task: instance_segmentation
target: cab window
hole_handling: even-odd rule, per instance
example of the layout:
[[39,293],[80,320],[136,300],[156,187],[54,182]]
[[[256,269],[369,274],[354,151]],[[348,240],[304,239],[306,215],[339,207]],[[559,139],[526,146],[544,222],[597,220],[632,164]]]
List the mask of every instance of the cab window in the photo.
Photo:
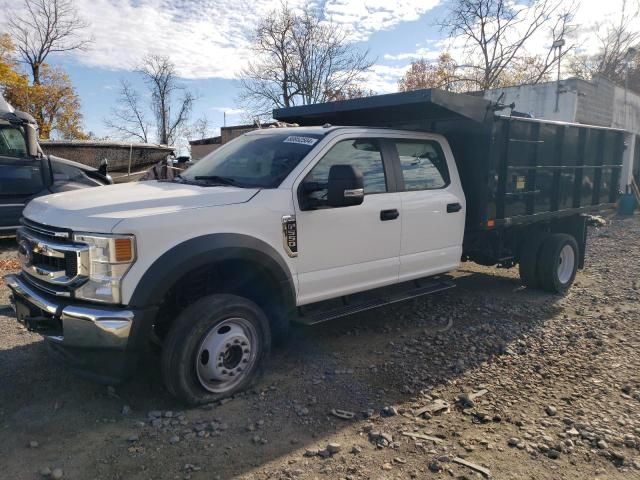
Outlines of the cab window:
[[326,201],[329,172],[333,165],[352,165],[358,168],[363,176],[364,189],[365,195],[387,192],[387,185],[380,143],[377,139],[352,139],[340,141],[330,149],[307,176],[303,182],[317,183],[321,188],[309,195],[319,202]]
[[0,156],[23,158],[27,158],[27,149],[26,142],[21,129],[14,127],[0,127]]
[[431,140],[393,140],[400,162],[405,184],[405,190],[410,191],[438,189],[444,188],[450,184],[450,178],[445,156],[438,142]]

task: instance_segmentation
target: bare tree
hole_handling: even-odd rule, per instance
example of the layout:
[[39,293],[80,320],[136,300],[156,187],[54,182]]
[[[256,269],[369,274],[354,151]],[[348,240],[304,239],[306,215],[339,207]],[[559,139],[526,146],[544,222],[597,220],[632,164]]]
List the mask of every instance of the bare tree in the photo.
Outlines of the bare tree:
[[211,129],[209,119],[204,115],[194,121],[194,122],[188,129],[188,133],[187,137],[190,139],[204,139],[208,136]]
[[81,32],[89,26],[79,15],[75,6],[73,0],[22,0],[24,7],[24,13],[9,16],[9,29],[23,62],[29,65],[32,75],[33,84],[40,84],[40,69],[50,53],[65,52],[84,48],[89,42],[88,38],[81,37]]
[[[575,46],[567,44],[563,51],[551,47],[556,40],[565,38],[572,28],[571,23],[575,10],[575,4],[567,5],[560,0],[531,0],[525,6],[506,0],[453,0],[449,7],[447,16],[439,24],[455,39],[462,39],[467,56],[473,60],[466,67],[472,74],[464,80],[470,80],[476,83],[480,89],[487,89],[501,85],[501,80],[505,74],[518,68],[517,64],[523,62],[530,66],[535,66],[528,78],[521,80],[530,83],[536,83],[544,79],[554,65]],[[529,55],[526,46],[545,29],[549,29],[549,44],[546,56],[537,57],[535,62],[526,59]]]
[[[624,0],[619,18],[613,21],[598,23],[595,28],[595,33],[600,45],[599,52],[594,55],[577,55],[572,59],[571,72],[578,77],[589,79],[595,74],[600,74],[619,84],[624,84],[628,66],[627,62],[636,61],[636,67],[628,69],[630,80],[640,79],[640,71],[638,65],[640,61],[640,29],[637,24],[640,13],[640,2],[631,5]],[[628,58],[628,51],[633,48],[637,50],[636,58]],[[640,88],[640,84],[631,81],[631,88]]]
[[155,141],[161,144],[173,145],[179,137],[187,131],[187,124],[195,98],[192,93],[179,83],[174,65],[167,56],[150,55],[145,57],[137,71],[143,79],[148,90],[150,102],[142,101],[148,96],[142,96],[126,81],[121,81],[121,89],[117,104],[111,113],[111,117],[104,121],[106,126],[123,138],[136,138],[144,142],[149,142],[152,138],[151,130],[155,127],[156,133]]
[[105,120],[105,125],[118,135],[127,138],[136,138],[143,142],[148,143],[149,139],[149,131],[151,127],[146,118],[144,106],[141,103],[139,94],[132,88],[129,82],[122,80],[120,93],[117,102],[117,106],[113,108],[111,114],[113,117]]
[[314,12],[307,10],[301,16],[297,17],[292,34],[293,42],[297,59],[295,73],[295,81],[303,104],[312,104],[327,101],[331,92],[346,92],[354,89],[361,82],[363,73],[370,69],[373,63],[369,58],[369,51],[359,51],[349,44],[345,32],[330,23],[322,22]]
[[[152,107],[156,123],[158,141],[162,144],[173,144],[178,133],[188,119],[193,105],[194,96],[182,86],[178,82],[175,66],[167,56],[149,55],[143,59],[142,64],[138,71],[141,73],[151,93]],[[176,102],[174,98],[177,92],[182,92],[182,97]],[[173,111],[177,113],[172,113],[172,107],[176,107]]]
[[327,20],[322,20],[316,11],[308,10],[300,14],[293,12],[284,2],[279,9],[272,12],[259,23],[254,36],[253,49],[256,59],[250,62],[240,75],[241,94],[239,99],[245,108],[254,114],[270,116],[273,108],[328,101],[337,92],[345,92],[358,86],[364,73],[373,65],[367,51],[361,52],[349,44],[346,34],[339,26]]

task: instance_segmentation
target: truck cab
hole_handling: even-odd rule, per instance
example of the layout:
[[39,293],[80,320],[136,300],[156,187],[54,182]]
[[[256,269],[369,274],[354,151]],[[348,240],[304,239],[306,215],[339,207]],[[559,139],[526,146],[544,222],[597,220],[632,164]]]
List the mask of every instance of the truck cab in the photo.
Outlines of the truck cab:
[[[456,166],[446,140],[438,135],[387,129],[326,127],[264,129],[246,134],[205,157],[173,181],[151,181],[52,195],[34,200],[25,208],[23,226],[17,231],[23,272],[7,277],[20,321],[43,334],[53,349],[105,379],[115,378],[112,366],[119,365],[119,373],[129,372],[132,359],[152,340],[162,346],[166,384],[173,393],[190,403],[200,403],[231,394],[256,375],[273,337],[283,336],[291,319],[305,317],[310,324],[337,313],[332,300],[405,284],[416,294],[443,288],[443,283],[416,283],[456,269],[462,254],[465,200]],[[210,315],[221,316],[219,325]]]
[[0,97],[0,236],[14,236],[24,207],[31,199],[56,192],[103,185],[112,183],[107,173],[84,165],[57,157],[44,155],[37,142],[37,133],[35,120],[29,115],[15,110]]

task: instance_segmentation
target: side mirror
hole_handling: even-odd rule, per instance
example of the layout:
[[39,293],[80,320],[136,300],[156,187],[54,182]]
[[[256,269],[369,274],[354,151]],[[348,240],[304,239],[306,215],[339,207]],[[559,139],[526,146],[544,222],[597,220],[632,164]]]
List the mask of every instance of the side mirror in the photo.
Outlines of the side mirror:
[[100,163],[100,165],[98,169],[98,172],[102,175],[106,177],[108,174],[108,160],[105,158],[103,158]]
[[38,145],[38,137],[37,128],[35,124],[29,124],[24,125],[26,135],[28,152],[30,157],[38,157],[40,152]]
[[362,174],[357,167],[350,165],[334,165],[330,168],[328,182],[327,204],[331,207],[341,207],[352,206],[362,204],[364,197],[364,187]]

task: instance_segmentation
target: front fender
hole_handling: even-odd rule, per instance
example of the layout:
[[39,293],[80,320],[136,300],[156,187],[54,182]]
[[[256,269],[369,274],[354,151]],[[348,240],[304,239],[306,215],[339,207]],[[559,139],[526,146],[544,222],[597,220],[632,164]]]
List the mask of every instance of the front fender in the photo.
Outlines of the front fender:
[[203,266],[226,260],[239,259],[250,261],[256,263],[269,272],[275,281],[279,283],[284,294],[283,299],[289,308],[295,308],[295,291],[293,277],[286,263],[277,251],[268,244],[263,241],[247,235],[231,233],[219,233],[195,237],[175,246],[156,259],[137,284],[128,305],[134,308],[145,308],[160,305],[166,294],[176,281],[189,273]]

